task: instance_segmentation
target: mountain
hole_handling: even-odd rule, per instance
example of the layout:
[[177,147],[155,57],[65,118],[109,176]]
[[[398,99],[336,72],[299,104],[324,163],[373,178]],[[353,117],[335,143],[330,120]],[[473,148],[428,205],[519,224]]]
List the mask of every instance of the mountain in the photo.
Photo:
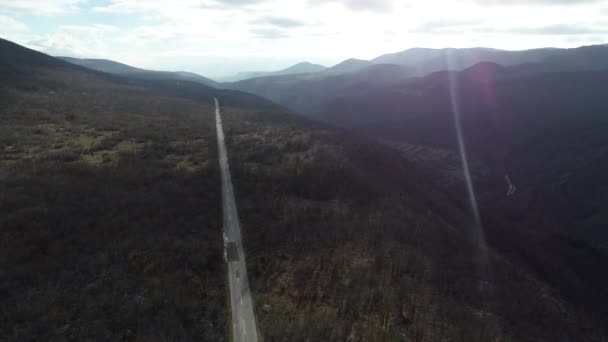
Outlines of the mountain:
[[[481,215],[490,226],[500,223],[507,230],[486,228],[490,244],[506,253],[519,256],[519,260],[555,289],[605,318],[602,307],[608,300],[608,293],[601,288],[608,286],[606,277],[595,278],[595,270],[608,253],[608,238],[605,221],[608,210],[608,189],[604,186],[608,172],[607,118],[604,110],[608,105],[604,92],[608,79],[607,56],[604,45],[571,49],[538,49],[527,54],[539,60],[529,63],[526,58],[518,59],[524,63],[506,66],[491,62],[480,62],[462,70],[443,70],[420,76],[410,67],[410,76],[400,80],[390,79],[383,83],[374,82],[369,74],[359,80],[356,86],[347,86],[347,78],[301,79],[296,81],[260,79],[245,90],[260,94],[308,116],[361,133],[401,149],[405,158],[428,171],[435,184],[463,203],[468,201],[453,116],[454,106],[458,106],[462,119],[463,133]],[[509,174],[518,189],[514,196],[506,196],[505,174]],[[461,68],[473,60],[468,52],[456,58]],[[591,259],[596,266],[584,266]],[[279,89],[279,84],[290,85]]]
[[70,57],[59,56],[55,58],[57,58],[73,64],[79,65],[87,68],[104,72],[115,74],[124,74],[141,72],[145,72],[145,70],[137,68],[121,63],[105,59],[82,59]]
[[579,48],[569,49],[554,50],[554,53],[547,56],[536,63],[531,63],[527,67],[533,70],[550,71],[603,71],[608,70],[608,45],[593,45],[591,46],[584,46]]
[[260,77],[297,74],[314,73],[322,71],[328,68],[318,64],[314,64],[307,62],[302,62],[278,71],[268,72],[257,71],[247,72],[240,72],[235,77],[228,78],[224,81],[229,82],[233,82],[248,79]]
[[310,73],[322,71],[328,68],[318,64],[314,64],[307,62],[303,62],[294,65],[283,70],[278,71],[274,73],[280,75],[287,74],[291,74]]
[[326,103],[343,94],[355,94],[361,91],[365,91],[371,87],[406,79],[413,76],[413,71],[408,67],[393,65],[370,65],[352,72],[338,73],[338,70],[347,70],[339,68],[332,70],[328,69],[318,73],[294,75],[287,75],[255,78],[232,83],[224,83],[223,86],[228,89],[234,89],[256,94],[277,102],[302,113],[317,113],[323,110]]
[[[605,297],[605,255],[579,241],[557,236],[550,240],[484,212],[483,223],[487,246],[465,200],[455,199],[432,184],[429,171],[404,159],[401,152],[364,137],[301,117],[273,103],[243,92],[216,89],[194,82],[130,77],[93,71],[0,40],[3,61],[0,70],[12,70],[14,78],[0,77],[0,233],[0,289],[3,299],[0,340],[138,340],[229,340],[230,326],[221,233],[222,215],[213,97],[219,98],[233,183],[237,199],[257,324],[264,340],[310,341],[347,340],[351,335],[362,341],[426,340],[509,341],[601,340],[606,334]],[[539,85],[531,81],[527,92]]]
[[179,71],[175,72],[163,71],[155,71],[136,68],[122,63],[104,59],[82,59],[70,57],[56,57],[67,62],[95,70],[108,73],[144,79],[168,79],[182,81],[190,81],[200,83],[208,86],[217,87],[218,83],[212,80],[197,74],[190,72]]
[[324,70],[323,73],[326,75],[336,75],[349,73],[354,72],[361,70],[366,67],[367,67],[373,64],[369,61],[351,58],[344,61]]
[[569,49],[546,48],[517,51],[500,50],[484,48],[444,49],[433,49],[415,48],[396,53],[388,54],[372,59],[371,63],[394,64],[408,66],[417,70],[420,77],[429,73],[442,70],[462,70],[481,62],[491,62],[506,66],[512,66],[524,64],[533,64],[535,68],[543,67],[545,71],[558,71],[607,70],[608,62],[606,62],[607,50],[605,45],[595,45]]
[[371,61],[374,63],[383,63],[403,65],[415,68],[420,76],[433,72],[443,70],[461,70],[481,62],[492,62],[507,66],[527,63],[538,62],[545,57],[553,55],[558,49],[547,48],[518,51],[512,51],[484,48],[467,48],[457,49],[453,48],[441,49],[435,49],[413,48],[401,52],[379,56]]
[[26,48],[7,40],[0,38],[0,65],[3,71],[7,71],[14,68],[38,67],[42,67],[46,66],[51,67],[63,67],[68,66],[68,63],[62,61],[44,54],[37,53],[36,51]]
[[[608,300],[607,293],[599,288],[579,287],[575,284],[582,278],[594,283],[607,281],[594,279],[594,271],[581,266],[594,255],[605,255],[608,251],[608,237],[604,220],[608,212],[608,187],[604,186],[608,172],[608,119],[604,110],[608,104],[603,90],[608,81],[608,71],[550,72],[530,72],[527,67],[505,67],[490,63],[482,63],[460,72],[443,71],[367,93],[336,99],[327,106],[324,119],[403,147],[404,156],[424,167],[432,167],[434,176],[445,190],[465,201],[468,197],[462,183],[464,179],[458,155],[459,148],[453,112],[459,110],[466,151],[471,161],[478,204],[482,215],[492,215],[516,230],[531,234],[522,245],[529,267],[539,270],[541,277],[566,293],[596,310]],[[559,252],[568,255],[551,276],[544,272],[550,265],[544,262],[558,258]],[[506,173],[518,188],[514,196],[506,196]],[[494,243],[499,249],[511,235],[500,232]],[[533,239],[538,246],[523,247]],[[542,248],[541,257],[531,250]],[[594,293],[583,299],[582,292]],[[569,274],[577,269],[576,276]]]
[[[385,116],[399,111],[400,96],[415,96],[411,93],[403,94],[401,89],[391,87],[394,82],[408,78],[423,77],[435,72],[445,70],[460,71],[482,62],[488,62],[505,66],[517,66],[510,74],[569,71],[608,70],[608,49],[603,45],[567,49],[557,49],[551,48],[520,51],[507,51],[483,48],[461,49],[412,49],[399,53],[381,56],[371,61],[366,61],[351,59],[321,72],[304,76],[282,77],[262,77],[253,82],[243,81],[223,84],[224,87],[250,92],[270,99],[296,111],[321,119],[326,115],[347,115],[359,113],[374,115],[373,111],[381,108]],[[337,103],[349,106],[348,110],[342,110]],[[359,103],[350,105],[350,98]],[[395,74],[391,75],[391,70],[395,70]],[[363,95],[367,92],[369,96]]]

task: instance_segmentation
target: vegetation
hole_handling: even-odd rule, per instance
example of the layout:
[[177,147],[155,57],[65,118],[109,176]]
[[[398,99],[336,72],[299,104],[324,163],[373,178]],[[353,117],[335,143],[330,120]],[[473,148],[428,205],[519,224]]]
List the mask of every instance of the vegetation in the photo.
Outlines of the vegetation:
[[586,315],[560,298],[556,291],[534,277],[528,270],[492,250],[479,250],[471,231],[472,222],[464,210],[434,188],[417,168],[402,161],[398,154],[372,142],[277,112],[258,112],[254,110],[229,109],[224,112],[224,123],[248,256],[248,264],[260,328],[267,341],[343,340],[378,341],[412,340],[416,341],[451,340],[460,341],[483,340],[558,340],[566,336],[602,336],[594,320],[571,322],[571,316],[583,320]]
[[220,341],[229,339],[225,268],[222,259],[220,179],[217,166],[212,97],[220,97],[231,165],[244,234],[250,278],[259,329],[265,341],[540,341],[586,340],[599,342],[606,338],[606,316],[600,311],[590,311],[578,297],[566,296],[578,288],[575,280],[589,280],[588,273],[559,273],[562,262],[570,270],[600,269],[606,264],[602,254],[577,246],[579,242],[560,237],[551,240],[549,253],[529,253],[540,239],[523,239],[504,220],[483,216],[489,245],[482,244],[464,201],[454,200],[431,184],[434,176],[405,161],[400,152],[337,129],[307,121],[253,95],[212,89],[195,83],[166,80],[136,80],[89,71],[0,41],[0,77],[0,94],[0,295],[0,340],[117,340],[134,341],[199,340]]
[[207,104],[161,95],[143,87],[119,84],[89,73],[72,70],[41,69],[31,74],[22,74],[17,87],[5,80],[1,87],[0,126],[0,270],[0,292],[4,301],[0,311],[0,340],[184,340],[224,340],[226,336],[225,279],[222,257],[220,196],[212,108]]

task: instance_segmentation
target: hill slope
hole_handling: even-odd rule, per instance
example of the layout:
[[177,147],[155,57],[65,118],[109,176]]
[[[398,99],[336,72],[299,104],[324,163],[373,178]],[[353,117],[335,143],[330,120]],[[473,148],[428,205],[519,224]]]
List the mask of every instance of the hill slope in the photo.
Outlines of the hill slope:
[[[599,45],[568,49],[538,49],[519,51],[507,51],[483,48],[461,49],[411,49],[403,52],[381,56],[371,61],[351,59],[320,72],[304,76],[258,78],[255,82],[245,81],[222,84],[228,88],[242,90],[266,97],[291,109],[318,118],[323,118],[326,112],[349,112],[351,108],[361,111],[365,109],[370,116],[374,116],[375,106],[349,104],[348,99],[366,99],[365,93],[369,93],[370,100],[379,102],[392,113],[399,106],[395,102],[400,96],[399,91],[391,87],[392,83],[411,77],[423,77],[431,73],[443,70],[461,71],[481,62],[490,62],[505,66],[521,65],[519,72],[580,71],[608,70],[608,47]],[[393,65],[393,69],[401,67],[403,71],[397,71],[391,77],[387,65]],[[331,101],[336,99],[346,106],[343,111]],[[357,86],[352,86],[356,77]],[[316,91],[322,88],[326,91]]]
[[[250,269],[251,283],[261,335],[267,340],[344,340],[351,336],[367,341],[411,339],[427,340],[444,339],[521,341],[601,338],[603,324],[545,281],[514,256],[480,246],[464,203],[454,202],[431,184],[423,172],[401,158],[398,152],[368,140],[306,120],[249,94],[217,90],[190,82],[133,79],[94,72],[77,67],[21,65],[20,80],[1,78],[0,137],[0,254],[0,290],[4,296],[0,340],[92,339],[125,340],[224,340],[230,325],[225,310],[225,271],[222,263],[219,182],[211,102],[216,95],[225,103],[223,121]],[[2,51],[46,59],[42,54],[11,46]]]
[[82,59],[70,57],[56,57],[62,60],[91,69],[103,72],[136,78],[147,79],[167,79],[181,81],[188,81],[200,83],[212,87],[217,87],[218,83],[212,80],[197,74],[189,72],[177,71],[178,72],[159,71],[155,71],[136,68],[125,64],[109,60],[101,59]]
[[368,88],[404,80],[412,76],[413,72],[410,68],[396,65],[384,65],[380,64],[364,67],[360,65],[350,72],[328,69],[318,73],[264,77],[223,84],[225,88],[248,92],[262,96],[299,112],[309,114],[322,112],[327,102],[334,98],[347,94],[356,94],[361,91],[365,92]]
[[[608,170],[606,162],[608,118],[604,110],[608,104],[603,92],[604,85],[608,83],[608,72],[528,73],[528,68],[507,68],[488,63],[478,65],[459,73],[439,72],[426,77],[367,94],[340,99],[327,109],[327,119],[381,139],[418,146],[417,150],[404,144],[404,156],[421,164],[433,167],[439,181],[458,198],[467,199],[462,183],[462,170],[457,153],[458,147],[452,107],[457,102],[461,115],[464,140],[469,157],[476,162],[472,167],[482,214],[501,218],[504,223],[527,235],[520,244],[526,260],[545,277],[580,302],[600,312],[608,300],[606,277],[598,276],[594,267],[582,267],[584,263],[605,258],[608,242],[604,218],[607,212],[608,190],[603,184]],[[514,196],[507,197],[504,176],[507,172],[519,190]],[[546,273],[562,254],[571,256],[559,262],[560,267]],[[502,233],[496,243],[501,246],[507,238]],[[435,148],[442,150],[445,155],[438,158]],[[539,246],[526,246],[533,239]]]
[[469,67],[481,62],[491,62],[507,66],[541,61],[545,57],[550,56],[556,53],[559,49],[537,49],[518,51],[512,51],[484,48],[465,48],[457,49],[453,48],[441,49],[433,49],[415,48],[396,53],[383,55],[373,59],[372,63],[394,64],[408,66],[416,69],[419,76],[433,72],[447,69],[456,70],[461,70]]

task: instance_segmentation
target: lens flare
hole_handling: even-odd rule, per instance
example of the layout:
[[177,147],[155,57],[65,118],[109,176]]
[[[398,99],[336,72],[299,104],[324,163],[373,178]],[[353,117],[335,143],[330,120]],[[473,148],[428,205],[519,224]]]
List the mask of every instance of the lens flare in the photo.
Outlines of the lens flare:
[[[478,261],[483,275],[487,261],[488,256],[487,251],[487,246],[477,202],[474,186],[470,172],[466,147],[463,135],[462,126],[462,119],[460,90],[456,72],[448,71],[448,81],[451,110],[454,122],[458,146],[467,192],[474,221],[471,231],[471,235],[479,249]],[[449,50],[446,53],[446,61],[448,66],[448,70],[458,70],[454,66]]]

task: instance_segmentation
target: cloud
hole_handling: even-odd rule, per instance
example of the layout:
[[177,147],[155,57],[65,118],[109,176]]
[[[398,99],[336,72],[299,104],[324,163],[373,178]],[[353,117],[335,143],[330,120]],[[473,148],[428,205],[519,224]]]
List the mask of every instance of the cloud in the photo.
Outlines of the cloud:
[[4,15],[0,15],[0,27],[3,33],[12,32],[20,32],[27,31],[28,27],[23,23],[11,17],[6,16]]
[[110,34],[114,33],[118,30],[115,26],[100,24],[95,24],[90,26],[68,25],[60,26],[56,31],[45,35],[31,37],[25,44],[29,47],[39,50],[52,55],[65,55],[81,57],[96,57],[104,54],[110,47],[108,44]]
[[[138,1],[134,0],[110,0],[110,3],[104,6],[96,6],[91,9],[95,12],[122,14],[129,14],[141,12],[161,12],[170,8],[170,3],[161,1],[147,0],[142,0]],[[195,9],[200,5],[200,3],[189,1],[180,3],[178,7],[187,7]]]
[[288,36],[284,31],[276,29],[253,29],[249,31],[257,38],[270,39],[279,39],[288,37]]
[[[491,48],[520,49],[548,46],[571,47],[607,39],[606,7],[608,1],[488,0],[451,1],[447,0],[206,0],[0,0],[0,36],[49,53],[113,59],[149,69],[186,69],[214,75],[227,73],[231,70],[265,69],[293,64],[301,59],[330,64],[352,57],[366,59],[391,51],[399,51],[416,46],[441,48],[446,47],[486,46]],[[93,25],[110,23],[116,28]],[[49,16],[58,15],[52,18],[40,17],[40,13]]]
[[576,24],[573,25],[569,24],[558,24],[556,25],[552,25],[537,27],[515,28],[506,30],[506,32],[511,33],[520,34],[543,35],[570,35],[589,34],[593,34],[608,33],[608,29],[604,28],[592,27]]
[[420,22],[413,30],[414,32],[427,33],[444,33],[457,31],[461,32],[464,30],[471,29],[484,23],[484,20],[481,18],[445,18],[441,19],[433,19]]
[[596,3],[602,0],[474,0],[474,2],[480,5],[534,5],[571,5],[589,3]]
[[359,11],[387,12],[394,8],[394,0],[310,0],[310,4],[317,5],[327,3],[340,3],[345,7],[352,10]]
[[256,4],[261,3],[267,1],[265,0],[215,0],[214,2],[221,5],[235,6],[244,5]]
[[157,12],[185,10],[222,9],[232,9],[246,7],[246,6],[262,4],[270,0],[182,0],[178,1],[158,0],[110,0],[109,4],[102,6],[94,6],[92,11],[105,13],[126,14],[142,12]]
[[258,24],[274,26],[285,28],[290,28],[304,26],[305,24],[304,22],[290,18],[284,17],[266,17],[251,21],[252,24]]
[[31,15],[29,14],[48,15],[69,12],[78,8],[78,6],[86,2],[86,0],[2,0],[2,3],[0,7],[0,12],[15,14],[20,14]]

